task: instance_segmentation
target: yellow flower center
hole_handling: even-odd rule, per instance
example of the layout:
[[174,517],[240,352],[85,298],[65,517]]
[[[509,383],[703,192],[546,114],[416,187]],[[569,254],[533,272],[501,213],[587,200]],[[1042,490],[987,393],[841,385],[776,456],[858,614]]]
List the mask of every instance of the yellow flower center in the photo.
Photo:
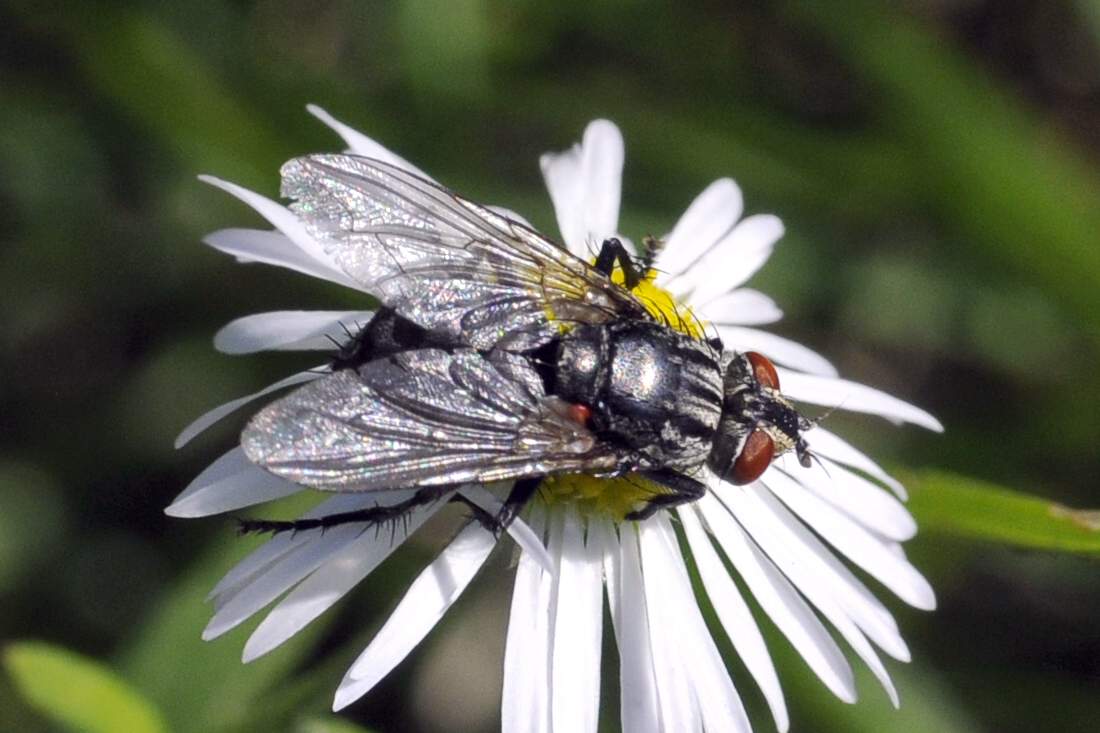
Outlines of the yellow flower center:
[[[704,338],[704,324],[697,318],[692,310],[679,302],[666,290],[655,284],[656,270],[651,270],[642,281],[637,284],[632,292],[656,319],[667,324],[672,328],[700,340]],[[622,285],[625,279],[621,269],[616,269],[612,274],[612,282]]]
[[[569,502],[574,504],[582,514],[600,515],[621,521],[630,512],[641,507],[655,495],[668,492],[663,487],[636,474],[631,474],[610,478],[602,478],[584,474],[562,474],[546,477],[540,485],[540,497],[549,504]],[[704,325],[689,308],[677,302],[669,292],[655,284],[656,273],[652,270],[632,291],[654,317],[674,329],[697,339],[704,339]],[[612,281],[622,285],[625,277],[619,268],[612,273]]]

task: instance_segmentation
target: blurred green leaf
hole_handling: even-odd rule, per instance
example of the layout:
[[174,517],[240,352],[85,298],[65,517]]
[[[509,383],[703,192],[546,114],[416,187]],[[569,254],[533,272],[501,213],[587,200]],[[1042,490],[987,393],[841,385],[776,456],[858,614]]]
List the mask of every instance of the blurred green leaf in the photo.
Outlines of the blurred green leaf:
[[142,126],[176,154],[193,171],[212,171],[243,183],[257,185],[270,179],[270,167],[285,157],[280,139],[273,128],[226,87],[206,59],[164,21],[146,9],[100,7],[92,14],[68,13],[54,17],[54,32],[60,33],[71,46],[90,87],[112,101],[121,114]]
[[1100,510],[1081,510],[974,479],[945,472],[928,471],[904,477],[910,492],[909,506],[923,529],[1036,549],[1087,554],[1100,554]]
[[158,710],[111,670],[99,663],[65,649],[41,642],[20,642],[8,645],[4,652],[4,665],[25,699],[54,722],[76,730],[109,733],[152,733],[167,730]]
[[400,28],[403,45],[403,64],[411,85],[418,93],[426,94],[433,104],[450,99],[464,105],[487,98],[492,90],[489,83],[487,47],[490,36],[489,10],[483,0],[454,0],[446,3],[406,0],[400,4]]
[[295,733],[370,733],[371,729],[362,727],[335,717],[330,717],[326,718],[317,718],[306,720],[294,728]]
[[5,456],[0,458],[0,588],[11,588],[23,576],[31,572],[59,548],[71,521],[63,500],[63,489],[54,477],[41,466],[11,460]]

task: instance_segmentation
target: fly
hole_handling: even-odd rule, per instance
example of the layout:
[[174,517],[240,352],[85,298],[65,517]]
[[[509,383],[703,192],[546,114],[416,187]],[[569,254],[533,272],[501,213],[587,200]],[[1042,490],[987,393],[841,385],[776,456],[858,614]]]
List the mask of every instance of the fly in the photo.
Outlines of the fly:
[[393,165],[353,155],[314,155],[290,160],[282,169],[282,192],[300,220],[345,274],[380,301],[382,308],[338,353],[331,372],[265,407],[249,422],[240,439],[245,454],[255,465],[298,484],[336,493],[415,488],[412,498],[395,505],[290,522],[244,520],[243,530],[275,531],[324,527],[351,521],[375,523],[399,518],[416,505],[436,500],[465,483],[514,482],[499,515],[477,514],[483,523],[499,532],[520,512],[545,477],[575,473],[607,477],[636,474],[661,488],[623,518],[636,521],[704,495],[703,471],[740,485],[757,480],[775,457],[792,449],[805,467],[812,457],[801,433],[813,427],[781,394],[776,369],[764,355],[724,349],[720,341],[683,332],[653,314],[632,290],[650,273],[658,242],[646,241],[646,253],[636,261],[618,239],[606,239],[591,266],[534,230]]

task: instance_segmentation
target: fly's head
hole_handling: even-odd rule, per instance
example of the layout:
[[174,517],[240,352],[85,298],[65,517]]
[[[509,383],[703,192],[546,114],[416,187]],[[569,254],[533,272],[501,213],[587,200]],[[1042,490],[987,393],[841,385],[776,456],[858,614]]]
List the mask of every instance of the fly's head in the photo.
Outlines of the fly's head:
[[760,477],[774,458],[793,449],[803,467],[810,467],[812,455],[802,433],[812,428],[814,423],[802,416],[780,392],[778,375],[772,362],[758,352],[730,353],[724,359],[723,411],[708,463],[719,476],[735,484],[747,484]]

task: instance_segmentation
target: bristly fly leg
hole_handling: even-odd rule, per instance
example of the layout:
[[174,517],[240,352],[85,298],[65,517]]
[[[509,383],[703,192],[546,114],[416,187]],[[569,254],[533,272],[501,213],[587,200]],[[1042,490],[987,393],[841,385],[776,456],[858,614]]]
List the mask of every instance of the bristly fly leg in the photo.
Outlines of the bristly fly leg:
[[622,269],[624,276],[624,284],[628,290],[633,290],[648,272],[640,270],[633,257],[617,237],[604,240],[594,265],[596,270],[610,277],[616,264]]
[[[443,487],[424,487],[407,500],[388,506],[376,506],[353,511],[332,514],[314,518],[289,520],[237,519],[239,534],[293,532],[318,529],[323,530],[349,523],[363,523],[370,527],[377,527],[390,522],[399,522],[413,509],[436,500],[447,490]],[[470,509],[473,516],[484,528],[498,536],[504,532],[532,497],[540,482],[540,477],[516,480],[499,513],[494,515],[457,493],[450,498],[451,502],[464,504]]]
[[314,518],[288,520],[238,519],[238,534],[267,533],[276,534],[289,531],[293,532],[317,529],[326,529],[349,523],[364,523],[368,526],[379,526],[389,522],[400,521],[408,512],[417,507],[437,500],[445,490],[440,487],[426,487],[420,489],[409,499],[387,506],[376,506],[353,511],[337,513]]
[[703,497],[706,491],[706,485],[690,477],[668,469],[659,469],[650,471],[640,472],[643,477],[668,489],[670,493],[663,493],[653,496],[641,509],[628,513],[625,518],[629,520],[645,520],[660,510],[670,508],[697,500]]

